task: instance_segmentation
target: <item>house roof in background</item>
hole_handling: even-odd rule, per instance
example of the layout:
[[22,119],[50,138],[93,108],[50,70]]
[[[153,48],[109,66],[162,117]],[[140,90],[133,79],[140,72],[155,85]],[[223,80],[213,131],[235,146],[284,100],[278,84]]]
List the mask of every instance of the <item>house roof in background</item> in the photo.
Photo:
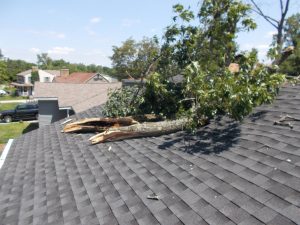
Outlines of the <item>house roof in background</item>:
[[33,71],[30,69],[25,71],[24,71],[17,74],[17,75],[24,76],[25,76],[31,73]]
[[[300,118],[300,86],[283,88],[274,104],[259,107],[241,123],[233,121],[225,117],[216,119],[206,126],[198,130],[197,136],[192,137],[183,132],[157,137],[149,137],[92,145],[87,141],[92,134],[61,134],[62,125],[58,122],[23,135],[14,141],[0,173],[0,221],[5,224],[169,224],[299,224],[300,218],[300,122],[294,122],[294,128],[275,126],[274,121],[286,114]],[[101,116],[101,107],[95,107],[74,116],[78,118],[84,118]],[[158,195],[159,200],[151,200],[146,197],[154,193]]]
[[97,74],[97,73],[78,72],[77,72],[73,72],[75,73],[71,73],[69,76],[65,76],[57,77],[55,78],[54,82],[61,83],[85,83]]
[[78,72],[74,72],[68,76],[61,77],[63,76],[57,77],[55,78],[54,82],[61,83],[86,83],[90,80],[94,78],[97,74],[102,77],[104,78],[103,83],[108,82],[112,83],[113,82],[117,82],[117,80],[107,75],[102,74],[98,73],[79,72]]
[[[60,70],[42,70],[44,71],[55,76],[60,76]],[[29,70],[24,71],[17,74],[17,75],[21,76],[25,76],[29,74],[31,74],[32,70],[33,69],[29,69]],[[40,71],[40,70],[41,69],[37,70]]]
[[61,83],[48,83],[36,82],[34,87],[35,91],[34,96],[35,98],[42,97],[58,97],[58,102],[60,107],[72,106],[75,112],[81,112],[86,110],[90,108],[104,103],[107,101],[107,97],[108,89],[112,89],[121,87],[121,83],[117,82],[118,83],[101,83],[93,84],[87,83],[83,84]]

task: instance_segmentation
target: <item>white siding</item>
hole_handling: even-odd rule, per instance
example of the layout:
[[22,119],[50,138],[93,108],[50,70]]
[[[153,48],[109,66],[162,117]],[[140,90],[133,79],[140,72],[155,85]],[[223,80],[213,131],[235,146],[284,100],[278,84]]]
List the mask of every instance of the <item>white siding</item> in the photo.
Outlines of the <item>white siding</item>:
[[42,82],[52,82],[55,76],[42,70],[39,70],[39,81]]
[[[55,76],[42,70],[40,70],[38,71],[39,75],[39,81],[42,82],[52,82]],[[31,83],[31,73],[29,73],[23,76],[24,77],[24,83]],[[23,83],[23,82],[19,82],[22,83]]]
[[31,83],[31,78],[30,80],[31,76],[31,73],[30,73],[26,75],[25,74],[24,79],[25,83]]

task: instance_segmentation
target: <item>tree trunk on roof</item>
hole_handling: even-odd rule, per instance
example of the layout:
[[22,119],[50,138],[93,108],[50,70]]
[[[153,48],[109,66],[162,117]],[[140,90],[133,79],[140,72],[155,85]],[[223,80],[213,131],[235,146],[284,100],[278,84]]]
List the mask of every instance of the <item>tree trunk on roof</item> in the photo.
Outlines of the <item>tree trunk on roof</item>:
[[106,141],[110,141],[121,140],[131,138],[141,137],[156,136],[173,133],[178,131],[183,130],[187,123],[187,119],[180,119],[178,120],[167,121],[155,122],[147,122],[139,124],[135,124],[130,126],[114,127],[109,128],[105,131],[101,133],[95,135],[90,138],[91,143],[94,144],[101,143]]

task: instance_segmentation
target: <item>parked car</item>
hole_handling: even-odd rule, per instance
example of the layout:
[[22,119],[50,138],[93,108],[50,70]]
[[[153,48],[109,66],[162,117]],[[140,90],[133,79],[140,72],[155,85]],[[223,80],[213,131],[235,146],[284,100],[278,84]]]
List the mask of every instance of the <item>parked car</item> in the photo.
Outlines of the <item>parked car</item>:
[[2,90],[0,90],[0,96],[7,95],[8,93],[6,91]]
[[28,103],[24,104],[21,104],[17,105],[15,109],[11,110],[7,110],[3,111],[0,112],[0,120],[4,120],[7,123],[14,121],[27,120],[37,120],[38,118],[38,104]]

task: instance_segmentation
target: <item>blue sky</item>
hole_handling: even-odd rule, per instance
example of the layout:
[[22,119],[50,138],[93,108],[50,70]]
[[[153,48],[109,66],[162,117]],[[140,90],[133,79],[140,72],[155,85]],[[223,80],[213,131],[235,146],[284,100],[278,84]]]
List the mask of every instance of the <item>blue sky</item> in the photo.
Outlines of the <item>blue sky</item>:
[[[110,66],[111,64],[109,57],[112,53],[112,46],[118,46],[125,40],[130,37],[139,40],[145,36],[150,37],[154,35],[161,36],[166,26],[172,22],[172,5],[179,3],[197,8],[197,1],[189,0],[174,1],[169,0],[68,0],[1,0],[0,15],[0,46],[5,56],[14,59],[21,59],[36,63],[36,55],[42,52],[48,52],[51,58],[58,59],[62,58],[68,61],[77,63],[81,62],[87,64],[93,63],[105,66]],[[258,24],[258,29],[254,32],[239,35],[238,42],[242,50],[247,50],[255,47],[259,49],[261,59],[263,59],[271,40],[272,34],[275,29],[255,14],[254,17]],[[276,12],[279,12],[279,5],[273,3],[278,0],[262,0],[258,1],[268,14],[276,17]],[[291,9],[289,15],[298,11],[300,4],[298,0],[291,0]]]

